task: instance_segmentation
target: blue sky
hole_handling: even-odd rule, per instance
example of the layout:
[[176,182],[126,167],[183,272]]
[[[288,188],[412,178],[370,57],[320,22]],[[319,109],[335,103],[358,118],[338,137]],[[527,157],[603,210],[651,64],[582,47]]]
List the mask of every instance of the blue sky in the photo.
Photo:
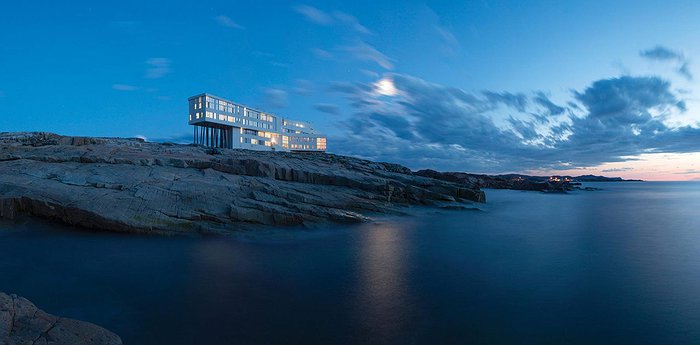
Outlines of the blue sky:
[[50,131],[63,134],[105,136],[144,136],[150,139],[182,139],[191,133],[186,123],[186,97],[205,91],[286,116],[310,121],[329,135],[329,151],[395,162],[415,168],[488,172],[594,172],[646,178],[683,179],[700,177],[695,165],[700,144],[694,58],[699,56],[700,2],[590,1],[441,1],[437,2],[353,1],[296,2],[232,1],[171,2],[167,1],[71,1],[59,4],[28,0],[4,5],[0,28],[0,129],[4,131]]

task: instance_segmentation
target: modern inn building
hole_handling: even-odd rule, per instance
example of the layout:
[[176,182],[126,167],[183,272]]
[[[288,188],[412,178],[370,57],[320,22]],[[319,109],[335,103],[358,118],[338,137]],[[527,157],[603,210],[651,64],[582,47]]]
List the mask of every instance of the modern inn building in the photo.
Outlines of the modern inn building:
[[315,131],[309,123],[287,119],[211,95],[204,93],[189,98],[189,124],[194,126],[194,143],[211,147],[230,148],[241,148],[257,150],[309,151],[326,151],[326,136]]

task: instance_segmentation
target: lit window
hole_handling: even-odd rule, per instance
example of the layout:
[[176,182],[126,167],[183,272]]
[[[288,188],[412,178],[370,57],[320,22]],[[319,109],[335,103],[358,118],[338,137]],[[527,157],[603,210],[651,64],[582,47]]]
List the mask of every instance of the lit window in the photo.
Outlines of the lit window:
[[326,150],[326,138],[317,138],[316,141],[316,149],[321,150]]

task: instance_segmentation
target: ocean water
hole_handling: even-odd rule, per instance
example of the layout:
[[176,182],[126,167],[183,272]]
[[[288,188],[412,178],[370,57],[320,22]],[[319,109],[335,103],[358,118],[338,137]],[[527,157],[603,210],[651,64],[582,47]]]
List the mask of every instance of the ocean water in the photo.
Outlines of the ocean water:
[[0,222],[0,291],[22,295],[50,313],[90,321],[118,333],[127,344],[467,344],[690,344],[700,342],[700,183],[589,183],[604,190],[563,195],[488,189],[483,211],[441,211],[413,208],[414,216],[390,218],[369,224],[308,230],[275,229],[237,234],[233,237],[173,238],[92,233],[38,221]]

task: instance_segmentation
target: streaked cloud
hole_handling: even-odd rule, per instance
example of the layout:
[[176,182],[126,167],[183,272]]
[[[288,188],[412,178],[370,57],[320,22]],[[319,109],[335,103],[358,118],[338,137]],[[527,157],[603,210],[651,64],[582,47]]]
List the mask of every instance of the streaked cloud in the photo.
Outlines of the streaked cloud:
[[366,69],[361,69],[360,72],[364,75],[375,79],[380,77],[380,74],[377,72]]
[[313,82],[308,80],[302,79],[297,79],[295,80],[294,81],[294,85],[292,89],[293,92],[297,94],[307,96],[312,94],[314,90],[315,87]]
[[314,108],[319,111],[327,114],[336,115],[340,114],[340,109],[337,105],[326,103],[319,103],[314,105]]
[[159,79],[164,77],[171,72],[171,60],[167,58],[158,57],[160,58],[151,58],[146,61],[146,64],[149,66],[146,71],[145,78],[150,79]]
[[482,91],[482,93],[491,104],[499,104],[513,108],[519,111],[523,112],[527,106],[529,102],[529,98],[523,93],[514,93],[502,91],[488,91]]
[[276,57],[275,56],[275,55],[269,52],[255,50],[251,52],[254,56],[256,56],[268,59]]
[[333,59],[333,54],[326,50],[318,48],[311,48],[311,53],[316,57],[320,59],[329,60]]
[[313,23],[321,25],[331,25],[333,22],[333,18],[329,14],[314,7],[306,5],[297,5],[295,8],[296,11],[304,16],[308,20]]
[[141,88],[137,86],[125,84],[113,84],[112,87],[112,89],[119,91],[133,91],[140,90]]
[[268,107],[275,108],[284,108],[288,107],[288,95],[286,91],[282,89],[278,88],[267,88],[263,90],[264,102]]
[[681,64],[677,71],[680,75],[684,76],[687,80],[691,80],[693,79],[693,75],[690,70],[689,64],[690,63],[686,61]]
[[[653,153],[683,153],[700,151],[700,128],[696,126],[670,126],[664,120],[685,111],[684,99],[674,92],[670,82],[655,76],[627,76],[597,80],[584,89],[572,92],[568,101],[560,105],[542,92],[514,93],[503,91],[466,92],[457,88],[436,84],[405,74],[387,74],[382,78],[390,78],[397,92],[395,97],[384,97],[376,92],[376,83],[333,83],[330,90],[345,95],[353,109],[353,118],[342,123],[343,135],[332,138],[333,151],[374,159],[399,162],[415,168],[434,167],[445,170],[463,170],[489,172],[500,172],[545,169],[564,170],[594,167],[604,163],[632,161],[637,155]],[[354,143],[364,137],[373,137],[372,141],[359,149]]]
[[537,92],[533,99],[533,101],[545,108],[547,111],[547,115],[559,115],[563,114],[566,110],[566,108],[558,105],[552,102],[544,92]]
[[368,61],[373,62],[385,69],[390,70],[394,69],[394,65],[391,58],[390,58],[372,46],[363,41],[357,41],[355,43],[341,47],[340,50],[351,55],[354,58],[361,61]]
[[437,33],[440,39],[443,52],[448,55],[455,55],[456,50],[460,48],[460,44],[457,38],[451,30],[444,26],[439,25],[435,25],[434,29]]
[[357,18],[349,14],[342,12],[338,11],[334,11],[333,16],[337,21],[351,28],[357,32],[363,34],[371,34],[370,30],[368,29],[359,22]]
[[370,34],[371,31],[361,24],[356,17],[345,12],[339,11],[326,12],[315,7],[307,5],[298,5],[293,8],[309,21],[316,24],[326,26],[337,25],[346,27],[360,34]]
[[246,29],[231,18],[225,15],[220,15],[215,17],[216,22],[220,25],[228,28],[237,29],[241,29],[239,30]]
[[276,61],[270,61],[270,65],[275,67],[282,68],[286,68],[290,67],[290,64],[286,62]]
[[620,172],[624,172],[633,170],[633,168],[631,167],[621,167],[623,168],[618,168],[602,169],[601,171],[604,173]]
[[665,62],[674,62],[677,66],[677,73],[689,80],[693,80],[693,75],[690,70],[690,63],[683,53],[669,49],[660,45],[653,48],[646,50],[640,52],[640,56],[647,59]]
[[662,46],[655,46],[657,47],[640,52],[640,55],[645,58],[664,61],[665,60],[682,60],[683,58],[682,54],[674,51]]
[[700,170],[696,169],[689,169],[682,171],[673,173],[675,174],[682,175],[687,175],[692,174],[692,175],[696,174],[700,174]]

